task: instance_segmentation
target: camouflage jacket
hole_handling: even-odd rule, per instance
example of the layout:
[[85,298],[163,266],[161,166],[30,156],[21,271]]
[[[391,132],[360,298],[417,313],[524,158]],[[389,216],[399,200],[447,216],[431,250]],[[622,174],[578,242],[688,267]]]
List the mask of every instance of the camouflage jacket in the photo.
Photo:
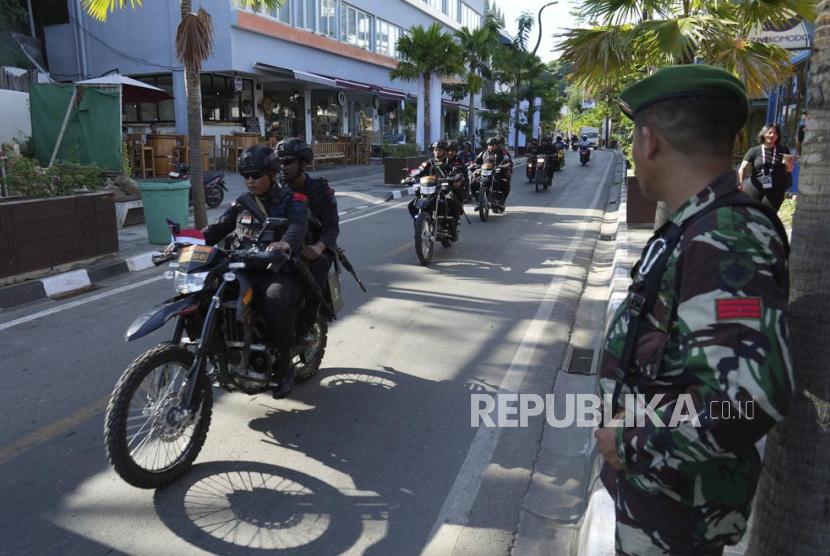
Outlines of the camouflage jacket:
[[[781,239],[769,219],[757,209],[744,206],[726,206],[709,212],[688,227],[669,258],[656,302],[642,324],[629,371],[623,383],[622,394],[641,394],[666,427],[647,417],[637,426],[622,426],[616,429],[616,446],[624,468],[617,473],[606,464],[601,477],[620,508],[623,499],[626,512],[637,521],[663,532],[685,536],[695,535],[698,541],[735,543],[742,536],[760,470],[760,460],[754,444],[788,412],[793,385],[785,312],[788,294],[786,255]],[[600,395],[611,395],[615,386],[614,372],[621,357],[629,321],[628,300],[618,308],[607,329],[600,369]],[[678,225],[739,185],[736,173],[726,173],[681,206],[668,220]],[[690,420],[671,423],[680,394],[688,394],[694,408],[685,415],[696,414],[699,426]],[[662,227],[649,242],[660,236]]]

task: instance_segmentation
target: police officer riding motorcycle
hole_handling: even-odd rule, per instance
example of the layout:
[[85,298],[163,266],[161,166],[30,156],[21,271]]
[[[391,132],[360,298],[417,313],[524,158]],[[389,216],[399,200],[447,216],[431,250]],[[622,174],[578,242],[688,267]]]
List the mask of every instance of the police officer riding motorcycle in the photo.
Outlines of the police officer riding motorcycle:
[[526,175],[529,182],[533,182],[535,178],[536,160],[535,156],[537,152],[539,144],[538,139],[534,137],[530,140],[530,144],[527,149],[526,154],[527,160],[526,171]]
[[591,153],[591,143],[588,139],[587,135],[582,135],[582,139],[579,143],[579,153],[580,161],[583,166],[589,162]]
[[556,154],[556,161],[554,166],[554,170],[562,170],[565,164],[565,150],[567,149],[566,145],[563,141],[561,135],[557,135],[556,140],[553,144]]

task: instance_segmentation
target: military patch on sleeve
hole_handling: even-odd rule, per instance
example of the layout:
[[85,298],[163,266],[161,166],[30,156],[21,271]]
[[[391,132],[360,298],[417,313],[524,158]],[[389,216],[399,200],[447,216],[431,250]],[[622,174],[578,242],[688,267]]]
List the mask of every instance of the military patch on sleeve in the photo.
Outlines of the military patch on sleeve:
[[744,256],[731,254],[720,257],[718,264],[718,272],[721,279],[725,285],[735,290],[739,290],[745,286],[753,280],[757,272],[757,265],[749,258]]
[[762,304],[760,298],[733,298],[731,299],[720,299],[716,300],[717,321],[730,320],[761,320]]
[[304,202],[304,203],[308,201],[308,197],[306,195],[299,193],[294,193],[293,198],[294,200]]

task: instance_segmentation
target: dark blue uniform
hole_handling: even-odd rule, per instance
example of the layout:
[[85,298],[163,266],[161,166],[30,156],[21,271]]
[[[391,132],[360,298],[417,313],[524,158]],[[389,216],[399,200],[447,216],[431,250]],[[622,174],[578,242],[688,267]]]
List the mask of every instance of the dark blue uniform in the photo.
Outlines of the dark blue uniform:
[[[261,296],[262,312],[266,322],[272,346],[279,351],[284,360],[293,346],[297,304],[300,297],[300,284],[290,265],[285,265],[276,273],[269,270],[250,271],[245,274],[255,292]],[[293,254],[298,254],[308,230],[307,196],[274,186],[268,194],[260,198],[268,216],[288,219],[290,225],[279,240],[290,244]],[[208,245],[214,245],[233,232],[230,244],[231,249],[241,249],[249,247],[261,229],[261,224],[236,199],[217,222],[202,230]],[[257,203],[251,193],[245,193],[252,203]],[[278,367],[277,372],[285,372],[288,367]],[[278,379],[287,378],[282,376],[274,376]]]
[[[328,273],[335,256],[334,252],[339,234],[339,216],[335,192],[325,179],[312,178],[306,174],[304,183],[300,188],[288,190],[305,195],[308,199],[309,214],[314,217],[309,226],[309,244],[321,242],[327,247],[317,259],[308,261],[309,269],[321,291],[325,291]],[[306,294],[306,306],[301,317],[301,328],[312,326],[320,306],[319,298],[311,291]]]

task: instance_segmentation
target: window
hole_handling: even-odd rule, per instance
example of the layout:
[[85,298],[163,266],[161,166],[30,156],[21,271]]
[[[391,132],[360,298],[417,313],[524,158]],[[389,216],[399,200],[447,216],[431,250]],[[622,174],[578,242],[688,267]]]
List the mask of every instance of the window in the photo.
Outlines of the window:
[[253,82],[249,79],[243,79],[243,89],[241,93],[234,91],[232,77],[202,73],[201,78],[203,122],[239,122],[243,117],[253,115]]
[[402,33],[402,29],[381,19],[377,19],[376,30],[376,47],[375,49],[377,53],[392,57],[397,57],[397,52],[396,48],[397,42]]
[[[168,100],[157,103],[123,104],[122,109],[123,123],[155,122],[175,122],[175,117],[174,100]],[[172,74],[162,74],[160,75],[136,77],[136,79],[144,83],[158,87],[173,95]]]
[[468,29],[473,30],[478,29],[481,25],[481,18],[483,17],[463,2],[461,4],[461,18],[460,22],[462,26],[466,26]]
[[454,21],[460,21],[460,17],[459,6],[460,0],[446,0],[446,4],[447,8],[446,14]]
[[270,9],[268,13],[269,16],[274,18],[281,22],[286,24],[290,24],[290,17],[289,4],[288,0],[286,0],[281,6],[275,9]]
[[444,10],[442,10],[443,4],[443,0],[424,0],[425,4],[426,3],[435,9],[440,12]]
[[342,4],[341,15],[341,22],[342,26],[341,35],[341,41],[367,50],[371,50],[371,30],[372,16],[369,14],[346,4]]
[[316,19],[318,3],[321,0],[296,0],[296,5],[297,27],[314,31],[316,30]]
[[336,0],[321,0],[320,10],[319,31],[330,38],[336,39]]

